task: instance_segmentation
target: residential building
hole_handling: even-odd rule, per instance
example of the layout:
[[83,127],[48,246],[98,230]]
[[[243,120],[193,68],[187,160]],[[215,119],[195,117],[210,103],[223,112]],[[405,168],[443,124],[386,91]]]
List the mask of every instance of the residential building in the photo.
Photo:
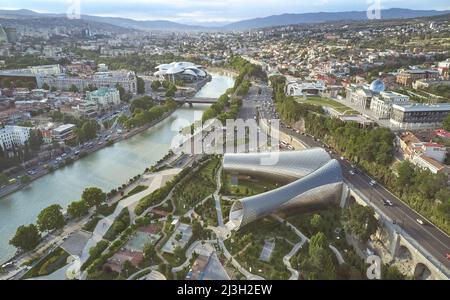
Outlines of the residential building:
[[350,86],[346,88],[346,100],[351,103],[352,103],[361,108],[369,110],[373,95],[371,91],[368,89],[364,87],[360,86],[350,85]]
[[53,129],[53,140],[60,142],[65,142],[65,143],[74,139],[75,137],[74,130],[76,126],[72,124],[65,124]]
[[28,67],[28,68],[32,74],[37,75],[57,75],[61,73],[61,68],[59,64],[54,64],[56,65],[48,65],[32,66]]
[[404,103],[409,103],[409,97],[398,93],[392,92],[381,92],[380,94],[373,97],[370,106],[370,110],[373,111],[376,116],[381,119],[384,118],[389,118],[391,114],[393,104]]
[[443,121],[447,116],[450,112],[450,104],[437,104],[433,105],[429,104],[394,104],[392,108],[392,113],[390,121],[393,126],[406,129],[407,128],[428,128],[441,127]]
[[91,76],[79,77],[72,77],[64,74],[58,75],[40,76],[36,76],[37,85],[40,89],[45,82],[49,87],[54,87],[59,90],[66,91],[70,90],[72,86],[75,86],[80,92],[92,86],[99,88],[103,87],[114,88],[118,85],[124,88],[128,92],[135,94],[137,93],[137,78],[134,72],[122,71],[110,71],[108,72],[98,72]]
[[119,91],[115,88],[106,88],[102,87],[104,88],[99,88],[98,90],[91,92],[86,92],[86,98],[87,102],[94,103],[96,104],[99,109],[106,109],[113,106],[120,104],[120,95]]
[[8,150],[14,147],[26,145],[25,144],[29,140],[31,128],[27,127],[7,125],[0,129],[0,145],[3,150]]
[[439,72],[434,70],[428,70],[414,69],[412,70],[408,70],[397,74],[396,81],[399,84],[406,86],[412,86],[413,83],[418,80],[424,79],[428,79],[439,78]]
[[325,86],[325,82],[320,80],[318,81],[294,81],[287,83],[286,87],[285,88],[285,94],[289,96],[311,96],[318,95],[324,92],[326,87]]

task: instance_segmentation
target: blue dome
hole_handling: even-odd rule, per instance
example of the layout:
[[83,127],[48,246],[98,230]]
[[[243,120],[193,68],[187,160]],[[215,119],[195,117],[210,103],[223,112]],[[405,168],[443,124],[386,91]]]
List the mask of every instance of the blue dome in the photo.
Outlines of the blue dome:
[[379,93],[383,92],[385,89],[385,84],[380,79],[376,79],[378,80],[373,81],[370,86],[370,90],[374,92]]

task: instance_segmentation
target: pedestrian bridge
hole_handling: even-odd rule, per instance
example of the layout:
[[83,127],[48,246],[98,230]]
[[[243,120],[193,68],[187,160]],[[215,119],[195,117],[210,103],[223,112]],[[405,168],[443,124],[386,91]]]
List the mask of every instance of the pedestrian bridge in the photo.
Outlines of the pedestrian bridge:
[[175,98],[176,101],[179,102],[194,104],[213,104],[217,102],[217,98],[206,98],[198,97],[195,97],[191,98]]

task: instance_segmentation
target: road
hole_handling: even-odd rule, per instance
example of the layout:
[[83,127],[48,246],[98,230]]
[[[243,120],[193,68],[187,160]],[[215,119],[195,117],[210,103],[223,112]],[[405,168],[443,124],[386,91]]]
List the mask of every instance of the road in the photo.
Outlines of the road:
[[[401,229],[415,240],[430,254],[440,263],[439,268],[445,266],[448,270],[450,267],[450,263],[445,254],[450,252],[450,237],[423,217],[378,183],[374,187],[370,183],[373,179],[362,172],[352,167],[351,163],[345,159],[343,161],[340,155],[331,150],[331,156],[340,161],[346,183],[351,187],[357,190],[370,200],[371,204],[379,209],[388,217],[399,225]],[[327,148],[327,146],[310,136],[295,132],[294,130],[285,128],[279,128],[284,132],[299,140],[307,147],[316,147]],[[394,206],[387,206],[383,204],[385,200],[391,201]],[[416,220],[419,219],[423,220],[426,225],[421,225]],[[354,171],[354,176],[349,172]]]
[[[414,239],[420,245],[432,256],[437,260],[439,270],[444,268],[450,269],[450,262],[445,255],[450,252],[450,237],[445,233],[416,212],[393,194],[379,184],[371,185],[372,178],[357,169],[346,159],[342,160],[340,155],[313,137],[299,133],[295,130],[284,127],[279,127],[281,131],[295,138],[301,142],[307,147],[319,147],[329,149],[331,156],[339,161],[341,165],[345,182],[352,188],[357,190],[370,201],[372,205],[381,211],[390,219],[400,227],[400,233],[405,233]],[[257,115],[268,120],[273,119],[279,119],[273,104],[272,95],[272,90],[267,85],[261,84],[253,84],[248,96],[244,99],[242,107],[238,116],[243,119],[250,119]],[[392,201],[393,206],[384,205],[386,200]],[[417,222],[417,218],[422,220],[426,223],[422,225]],[[254,93],[259,89],[261,93]]]

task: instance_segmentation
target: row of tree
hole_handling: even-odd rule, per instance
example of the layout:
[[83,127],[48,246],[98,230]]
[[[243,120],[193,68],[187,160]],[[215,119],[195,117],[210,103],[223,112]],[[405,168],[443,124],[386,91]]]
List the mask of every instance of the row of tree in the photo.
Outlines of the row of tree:
[[[168,97],[163,105],[154,105],[150,97],[146,96],[135,100],[134,99],[131,106],[133,112],[131,118],[123,115],[118,119],[118,123],[126,129],[130,129],[146,125],[155,121],[159,119],[166,113],[170,112],[178,107],[178,103],[172,98]],[[147,107],[151,107],[147,109]]]
[[[18,228],[14,237],[8,242],[13,246],[24,251],[32,251],[39,243],[43,233],[63,228],[66,224],[66,219],[62,211],[62,207],[57,204],[53,204],[41,211],[37,218],[37,224],[22,225]],[[84,190],[80,201],[76,201],[70,204],[67,211],[70,217],[74,218],[78,218],[86,215],[91,207],[97,207],[106,201],[106,194],[98,188],[92,187]]]

